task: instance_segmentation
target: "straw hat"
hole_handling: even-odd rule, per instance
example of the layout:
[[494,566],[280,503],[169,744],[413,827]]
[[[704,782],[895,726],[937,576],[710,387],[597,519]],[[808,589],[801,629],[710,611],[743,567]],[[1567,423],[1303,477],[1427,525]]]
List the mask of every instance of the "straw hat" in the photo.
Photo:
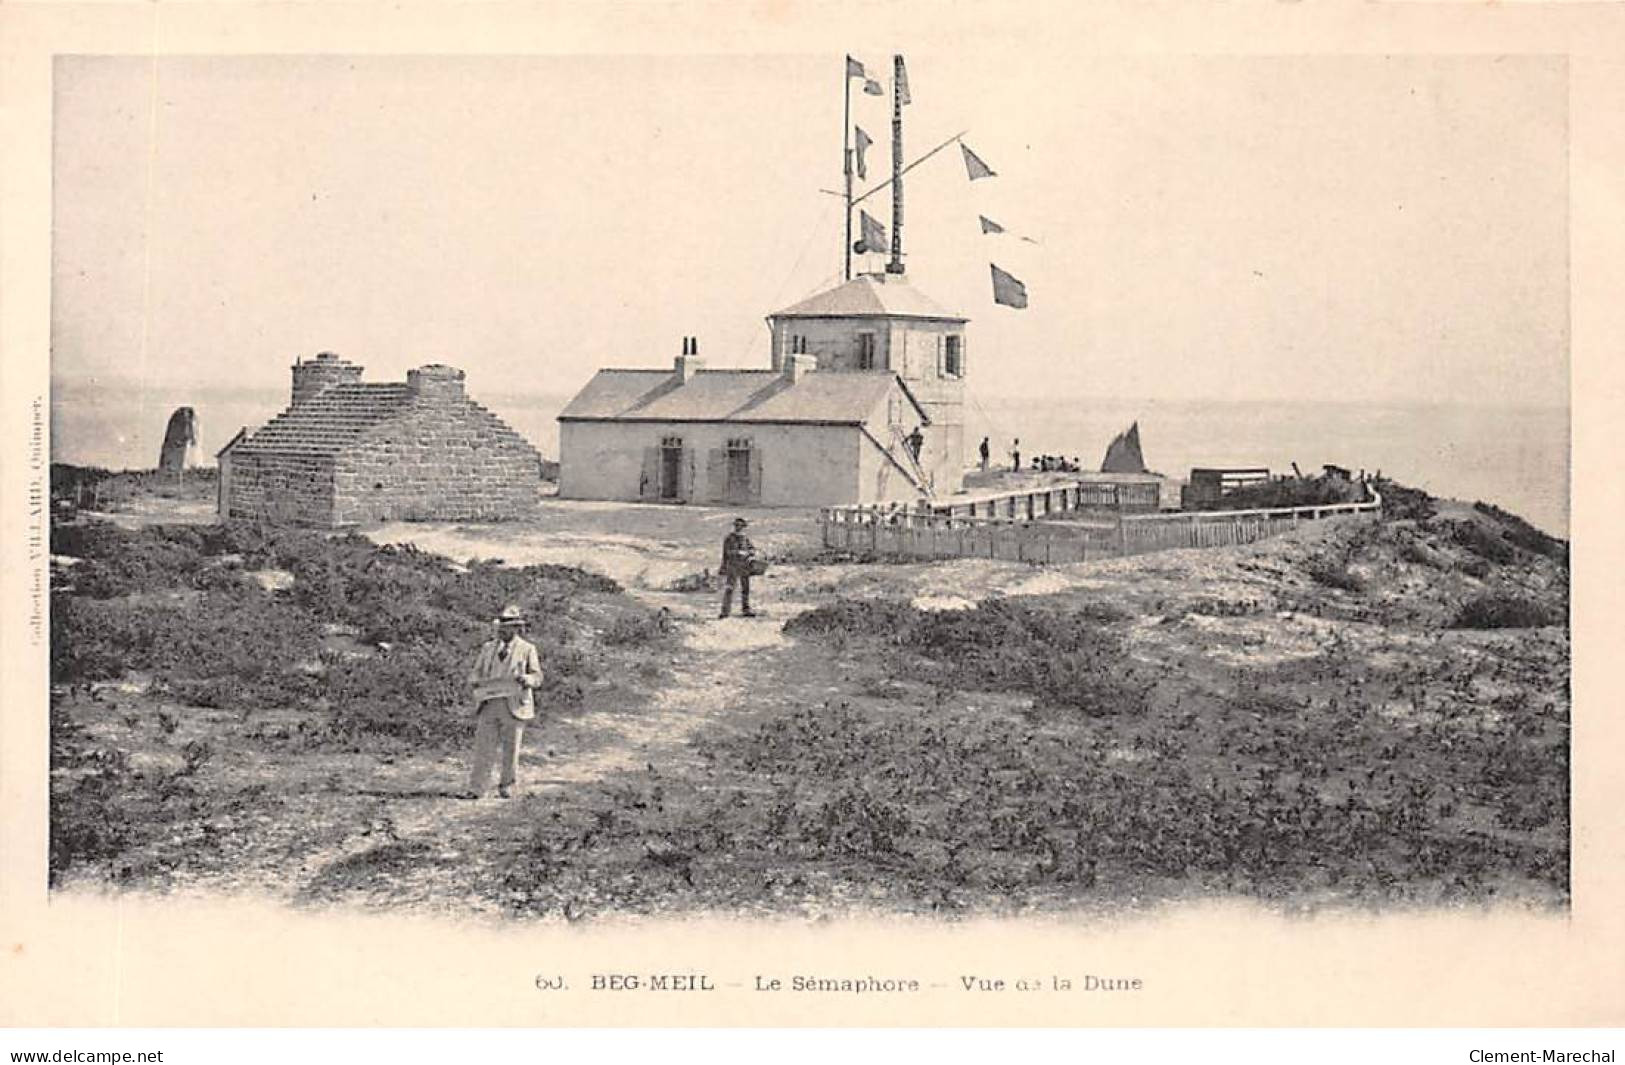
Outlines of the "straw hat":
[[526,616],[521,608],[516,604],[510,604],[504,607],[494,620],[497,625],[512,624],[524,624],[527,620]]

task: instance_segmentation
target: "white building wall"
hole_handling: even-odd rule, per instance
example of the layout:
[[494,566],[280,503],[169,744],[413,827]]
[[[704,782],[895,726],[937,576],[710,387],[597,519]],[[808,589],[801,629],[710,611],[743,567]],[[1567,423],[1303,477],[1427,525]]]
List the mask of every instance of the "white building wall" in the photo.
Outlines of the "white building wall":
[[865,446],[860,450],[858,466],[858,484],[859,498],[854,501],[865,504],[913,502],[921,497],[921,493],[907,474],[882,451],[865,440]]
[[682,438],[685,463],[690,464],[688,503],[725,505],[713,489],[707,465],[711,451],[723,449],[730,438],[746,437],[760,457],[760,506],[816,506],[859,502],[860,430],[852,426],[800,424],[792,425],[757,425],[730,423],[603,422],[560,422],[560,498],[638,501],[643,477],[645,450],[659,447],[664,437],[675,436]]
[[[952,494],[962,490],[966,447],[964,440],[964,377],[969,361],[965,322],[907,318],[778,318],[773,322],[772,345],[774,369],[778,368],[793,336],[805,337],[806,352],[817,357],[820,372],[858,370],[859,333],[871,332],[876,335],[875,371],[892,371],[902,377],[929,417],[921,459],[937,494]],[[945,338],[951,334],[961,337],[960,376],[946,375]]]
[[875,360],[872,369],[883,370],[890,366],[891,323],[884,319],[835,319],[778,319],[772,335],[772,368],[778,369],[791,346],[790,339],[796,335],[805,339],[805,353],[817,357],[819,370],[859,370],[860,333],[875,334]]

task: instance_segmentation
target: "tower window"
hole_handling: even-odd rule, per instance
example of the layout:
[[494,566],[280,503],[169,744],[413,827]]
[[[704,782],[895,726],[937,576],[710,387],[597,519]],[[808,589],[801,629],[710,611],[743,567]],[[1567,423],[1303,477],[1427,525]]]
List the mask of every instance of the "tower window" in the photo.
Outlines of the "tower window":
[[876,338],[874,332],[863,332],[858,334],[858,370],[871,370],[875,368],[875,362]]
[[944,370],[946,375],[952,377],[963,377],[962,337],[957,335],[950,335],[945,338],[944,363]]

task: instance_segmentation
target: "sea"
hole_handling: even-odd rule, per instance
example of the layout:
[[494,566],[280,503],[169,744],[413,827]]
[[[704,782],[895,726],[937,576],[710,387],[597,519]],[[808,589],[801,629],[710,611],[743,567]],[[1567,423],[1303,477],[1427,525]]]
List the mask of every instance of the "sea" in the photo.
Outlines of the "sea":
[[[1441,496],[1498,504],[1556,536],[1568,536],[1570,488],[1570,421],[1568,408],[1276,401],[1177,401],[1146,399],[982,396],[973,393],[967,406],[966,453],[971,459],[985,434],[995,463],[1008,463],[1013,440],[1019,438],[1024,463],[1043,453],[1077,459],[1085,469],[1097,468],[1112,437],[1137,422],[1147,467],[1171,477],[1184,478],[1195,466],[1264,466],[1276,472],[1318,472],[1324,463],[1383,475]],[[287,404],[287,391],[240,388],[148,388],[58,380],[52,394],[52,461],[117,469],[154,468],[168,419],[176,406],[191,405],[198,415],[206,461],[241,428],[263,425]],[[520,394],[485,403],[550,458],[558,455],[556,416],[570,397],[564,394]]]

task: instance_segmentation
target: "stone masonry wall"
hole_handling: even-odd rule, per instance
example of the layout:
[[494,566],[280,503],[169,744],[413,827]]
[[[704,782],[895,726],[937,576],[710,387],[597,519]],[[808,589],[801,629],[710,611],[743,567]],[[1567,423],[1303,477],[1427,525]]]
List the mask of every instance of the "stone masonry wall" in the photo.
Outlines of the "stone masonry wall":
[[372,429],[339,456],[334,473],[334,523],[394,520],[491,520],[517,517],[535,505],[540,479],[540,456],[525,439],[476,402],[445,396],[426,397],[406,414]]
[[333,457],[287,453],[267,454],[233,452],[228,453],[230,487],[222,500],[225,512],[222,517],[285,523],[327,525],[333,522]]

